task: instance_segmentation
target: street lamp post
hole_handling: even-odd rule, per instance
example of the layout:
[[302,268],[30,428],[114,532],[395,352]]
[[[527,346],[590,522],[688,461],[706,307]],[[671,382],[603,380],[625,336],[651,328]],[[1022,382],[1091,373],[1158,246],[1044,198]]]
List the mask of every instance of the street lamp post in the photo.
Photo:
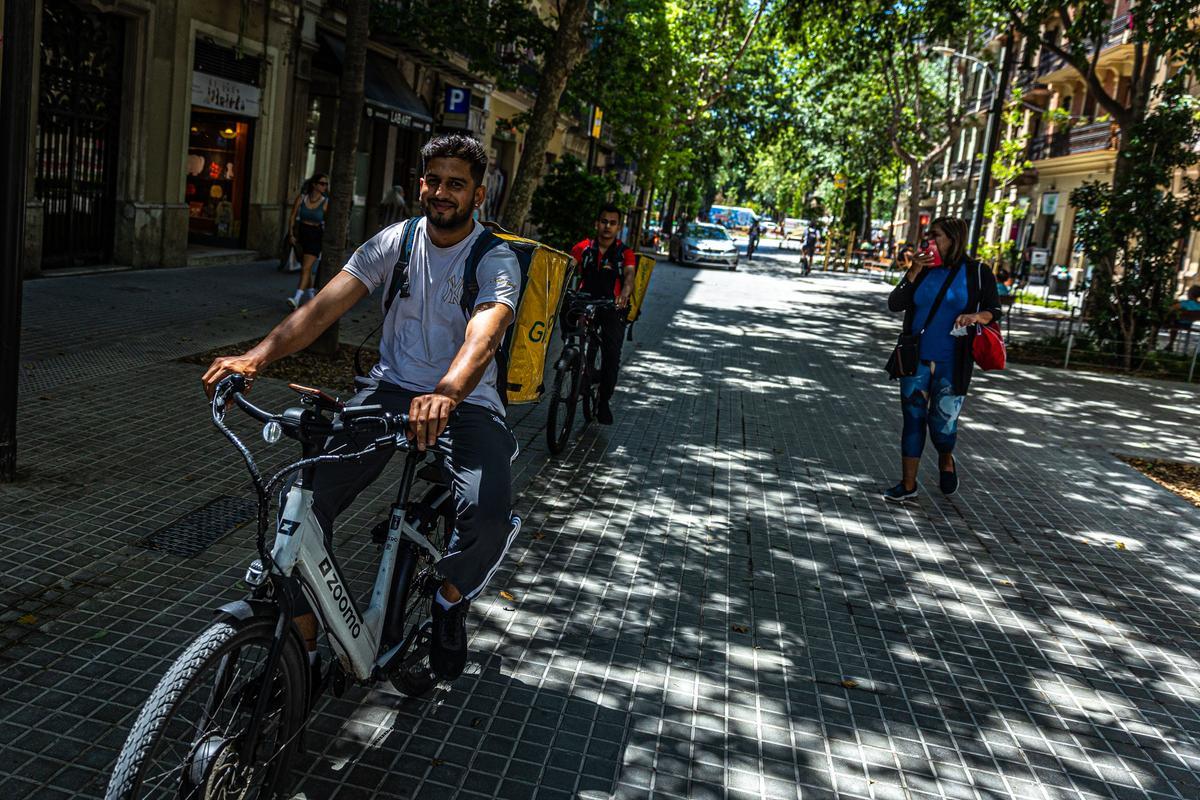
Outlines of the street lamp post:
[[35,29],[34,3],[8,1],[4,8],[4,35],[0,85],[0,482],[14,481],[16,476],[16,421],[18,386],[20,326],[24,256],[24,221],[33,74],[36,44],[33,33]]
[[[985,142],[979,182],[971,213],[967,251],[972,257],[976,255],[981,234],[984,211],[990,187],[992,165],[998,144],[1000,122],[1003,114],[1013,59],[1013,32],[1011,27],[1005,37],[1002,59],[1002,66],[998,78],[990,65],[978,58],[943,47],[930,48],[947,55],[980,64],[985,68],[995,89],[985,134]],[[971,164],[967,166],[967,182],[970,187]]]

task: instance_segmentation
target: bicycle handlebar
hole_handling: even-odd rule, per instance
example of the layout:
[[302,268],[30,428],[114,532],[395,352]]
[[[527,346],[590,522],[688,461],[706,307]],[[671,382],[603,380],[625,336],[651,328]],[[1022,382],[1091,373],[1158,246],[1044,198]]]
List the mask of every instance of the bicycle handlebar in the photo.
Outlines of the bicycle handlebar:
[[234,374],[225,378],[218,384],[213,401],[214,413],[223,413],[227,407],[229,396],[248,415],[264,424],[277,423],[288,436],[304,441],[310,441],[343,432],[352,435],[371,435],[376,441],[390,437],[395,439],[395,445],[406,450],[409,419],[408,414],[394,414],[384,411],[379,405],[347,406],[340,410],[332,422],[321,415],[304,408],[291,408],[280,414],[273,414],[253,404],[244,396],[247,386],[244,375]]

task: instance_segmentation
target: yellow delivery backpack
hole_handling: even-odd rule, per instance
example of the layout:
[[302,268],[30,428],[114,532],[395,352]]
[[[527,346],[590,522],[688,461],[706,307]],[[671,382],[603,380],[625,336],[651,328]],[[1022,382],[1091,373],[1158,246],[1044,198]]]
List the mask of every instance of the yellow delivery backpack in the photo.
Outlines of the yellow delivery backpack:
[[[544,375],[552,331],[558,318],[559,307],[573,268],[573,261],[569,255],[529,239],[505,232],[492,234],[507,245],[516,255],[521,267],[522,284],[515,321],[508,331],[497,355],[499,378],[506,388],[506,405],[538,402],[544,390]],[[464,281],[464,301],[470,283]]]
[[640,315],[647,292],[651,276],[657,260],[652,256],[639,253],[638,258],[633,290],[630,299],[627,317],[628,322],[632,323],[636,321]]

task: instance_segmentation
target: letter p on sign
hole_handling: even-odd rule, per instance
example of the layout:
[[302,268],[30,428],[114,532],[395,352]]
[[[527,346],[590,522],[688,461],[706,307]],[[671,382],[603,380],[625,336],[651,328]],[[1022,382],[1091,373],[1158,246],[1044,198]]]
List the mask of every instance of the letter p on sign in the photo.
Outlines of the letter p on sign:
[[470,103],[470,92],[464,88],[448,86],[446,87],[445,102],[445,113],[452,114],[467,114]]

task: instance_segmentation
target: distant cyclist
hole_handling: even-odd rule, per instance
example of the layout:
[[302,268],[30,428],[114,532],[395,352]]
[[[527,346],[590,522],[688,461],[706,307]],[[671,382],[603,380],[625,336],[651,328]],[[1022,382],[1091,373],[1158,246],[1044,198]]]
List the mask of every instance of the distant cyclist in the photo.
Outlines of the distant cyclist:
[[[451,474],[457,515],[449,551],[436,565],[444,580],[432,604],[433,635],[429,661],[440,678],[453,679],[463,671],[467,655],[465,620],[470,601],[485,587],[518,532],[511,518],[511,458],[517,449],[496,384],[495,352],[514,317],[521,277],[516,255],[498,239],[477,264],[478,293],[469,309],[463,303],[464,265],[477,238],[490,235],[471,215],[485,199],[483,180],[488,158],[479,142],[464,135],[436,136],[422,148],[423,171],[419,199],[424,218],[418,222],[407,271],[409,291],[400,291],[384,318],[379,360],[366,386],[349,403],[353,405],[379,404],[386,412],[410,414],[410,436],[421,451],[441,440],[450,450],[444,464]],[[278,325],[263,341],[243,355],[216,359],[202,379],[210,397],[221,378],[232,373],[243,374],[248,386],[265,366],[305,347],[370,292],[394,280],[405,222],[388,226],[356,250],[343,269],[313,299]],[[327,537],[331,537],[334,518],[380,475],[393,452],[382,449],[362,459],[317,466],[312,488],[313,510]],[[315,662],[316,623],[310,613],[296,620]],[[324,450],[335,453],[342,442],[335,436]]]
[[613,420],[610,403],[617,381],[624,331],[626,311],[633,288],[636,269],[636,253],[617,238],[623,213],[614,205],[610,203],[601,207],[595,221],[595,238],[582,240],[573,247],[572,254],[578,265],[578,290],[597,298],[614,298],[617,310],[601,309],[596,313],[601,335],[601,364],[598,397],[597,420],[602,424],[612,424]]
[[760,219],[756,218],[751,223],[748,233],[747,255],[747,259],[751,260],[760,240],[762,229],[762,224]]

